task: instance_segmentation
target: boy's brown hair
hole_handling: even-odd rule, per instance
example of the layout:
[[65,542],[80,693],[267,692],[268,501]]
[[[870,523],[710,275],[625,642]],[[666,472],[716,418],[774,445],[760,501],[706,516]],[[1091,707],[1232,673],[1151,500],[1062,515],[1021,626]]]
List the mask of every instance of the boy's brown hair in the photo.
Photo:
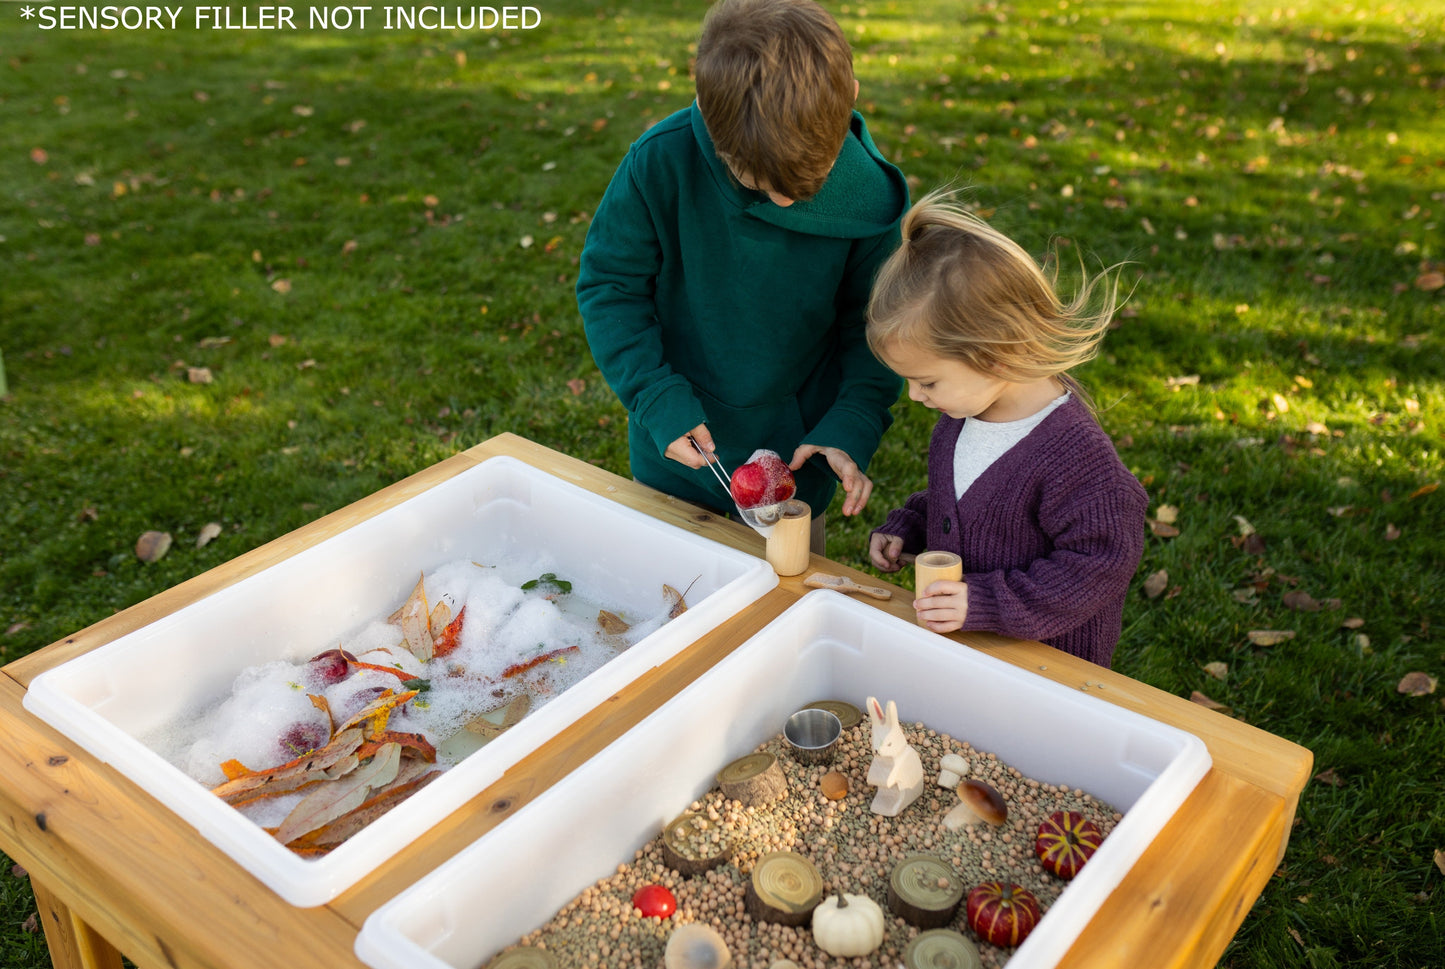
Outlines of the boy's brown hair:
[[851,50],[837,22],[813,0],[720,0],[707,13],[699,40],[695,72],[698,105],[718,154],[735,174],[750,177],[755,185],[798,201],[815,196],[827,177],[848,132],[855,95]]

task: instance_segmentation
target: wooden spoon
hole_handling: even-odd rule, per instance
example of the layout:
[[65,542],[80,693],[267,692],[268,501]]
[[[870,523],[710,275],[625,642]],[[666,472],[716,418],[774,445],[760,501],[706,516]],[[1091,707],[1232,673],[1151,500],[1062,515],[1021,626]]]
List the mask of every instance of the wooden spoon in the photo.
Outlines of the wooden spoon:
[[804,585],[809,588],[828,589],[846,593],[859,593],[880,600],[887,600],[892,598],[892,590],[880,587],[862,585],[845,576],[815,571],[804,580]]

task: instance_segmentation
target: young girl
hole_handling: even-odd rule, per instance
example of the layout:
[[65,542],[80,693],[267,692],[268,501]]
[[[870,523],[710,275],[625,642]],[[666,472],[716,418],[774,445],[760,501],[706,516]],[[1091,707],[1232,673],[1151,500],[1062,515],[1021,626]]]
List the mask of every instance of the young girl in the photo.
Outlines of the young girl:
[[927,490],[913,494],[870,537],[870,559],[882,571],[897,571],[903,559],[928,549],[960,553],[964,566],[963,582],[935,581],[915,603],[921,621],[934,631],[983,630],[1043,642],[1108,667],[1120,633],[1123,599],[1143,553],[1147,495],[1123,465],[1068,371],[1095,354],[1118,301],[1115,270],[1085,280],[1073,301],[1062,302],[1051,279],[1019,245],[964,211],[945,194],[933,193],[913,206],[902,223],[902,245],[880,271],[869,306],[868,340],[876,356],[907,381],[910,398],[941,412],[930,441]]

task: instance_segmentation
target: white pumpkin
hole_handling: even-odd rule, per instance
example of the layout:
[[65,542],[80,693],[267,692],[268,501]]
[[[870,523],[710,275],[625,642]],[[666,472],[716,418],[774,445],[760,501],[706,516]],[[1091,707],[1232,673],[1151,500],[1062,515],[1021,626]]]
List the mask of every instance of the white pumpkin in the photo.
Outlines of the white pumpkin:
[[871,954],[882,944],[885,928],[885,918],[881,907],[868,896],[845,893],[839,896],[831,896],[816,907],[811,918],[815,943],[828,954],[838,957],[851,957]]

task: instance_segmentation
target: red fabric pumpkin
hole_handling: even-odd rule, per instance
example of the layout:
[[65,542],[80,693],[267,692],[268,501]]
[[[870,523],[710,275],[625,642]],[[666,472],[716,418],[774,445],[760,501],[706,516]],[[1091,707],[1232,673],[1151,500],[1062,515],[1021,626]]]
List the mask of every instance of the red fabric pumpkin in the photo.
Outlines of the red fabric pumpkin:
[[998,947],[1016,947],[1022,943],[1037,923],[1041,915],[1039,903],[1034,895],[1026,889],[1016,884],[993,881],[980,884],[969,893],[966,904],[967,921],[974,932],[985,941]]
[[1104,837],[1098,826],[1079,812],[1065,810],[1055,812],[1039,825],[1034,849],[1044,868],[1062,879],[1071,880],[1098,848]]

